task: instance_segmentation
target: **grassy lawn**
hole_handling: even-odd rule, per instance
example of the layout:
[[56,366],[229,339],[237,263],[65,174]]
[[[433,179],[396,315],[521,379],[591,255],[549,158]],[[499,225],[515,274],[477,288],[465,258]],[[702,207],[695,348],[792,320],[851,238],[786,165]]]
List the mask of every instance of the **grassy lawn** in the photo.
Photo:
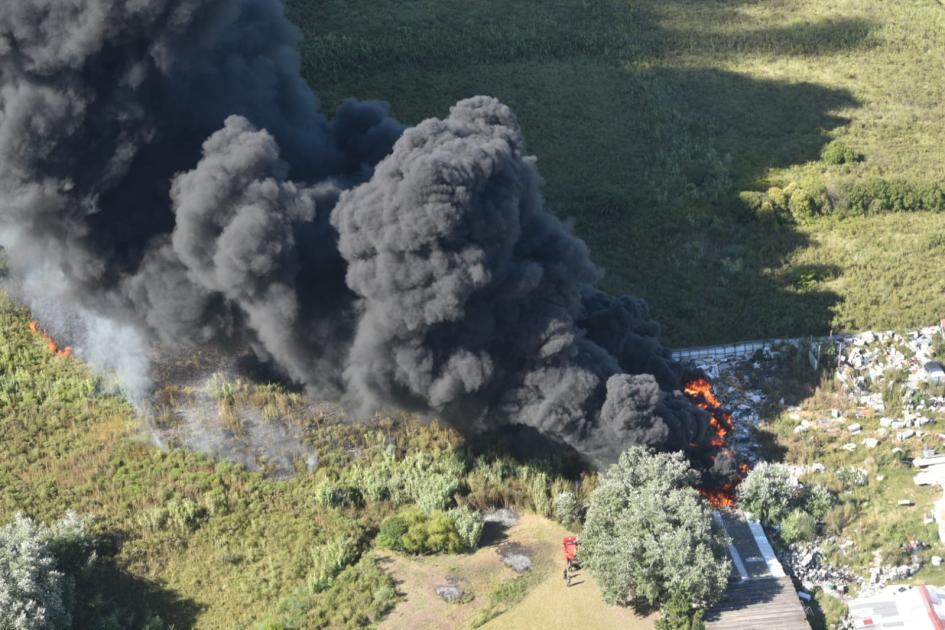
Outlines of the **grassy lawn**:
[[[397,115],[409,123],[444,114],[457,99],[479,93],[495,95],[516,109],[543,174],[550,208],[575,220],[576,231],[589,242],[597,262],[607,269],[606,288],[647,297],[670,345],[692,345],[761,336],[792,335],[895,325],[914,326],[936,320],[945,309],[945,293],[902,265],[941,269],[945,252],[926,237],[945,231],[945,216],[916,214],[774,226],[754,219],[735,200],[741,191],[760,191],[794,182],[822,186],[841,206],[851,186],[877,177],[923,185],[945,180],[945,84],[939,76],[945,60],[945,7],[932,0],[911,0],[880,4],[856,0],[789,0],[760,3],[729,0],[695,3],[682,0],[563,0],[553,3],[440,0],[325,0],[287,0],[288,15],[303,29],[303,70],[329,109],[346,96],[389,99]],[[830,165],[819,158],[823,148],[836,140],[863,158],[853,163]],[[896,307],[875,304],[885,290]]]

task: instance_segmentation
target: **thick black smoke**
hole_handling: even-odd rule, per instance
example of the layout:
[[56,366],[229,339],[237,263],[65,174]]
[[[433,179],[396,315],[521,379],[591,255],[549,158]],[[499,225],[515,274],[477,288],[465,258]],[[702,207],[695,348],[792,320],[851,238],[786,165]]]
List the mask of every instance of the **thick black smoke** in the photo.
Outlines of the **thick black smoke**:
[[479,96],[457,103],[446,120],[429,120],[404,132],[382,103],[346,100],[329,119],[299,73],[296,29],[285,20],[279,0],[21,0],[0,11],[0,237],[23,296],[43,317],[70,325],[81,354],[107,368],[130,369],[121,346],[140,356],[155,342],[163,348],[213,342],[247,346],[315,396],[340,399],[363,411],[385,405],[434,412],[468,433],[513,422],[533,426],[602,464],[634,442],[675,449],[706,441],[706,416],[680,394],[683,375],[659,341],[659,328],[637,298],[612,297],[592,288],[601,276],[582,241],[543,205],[540,177],[512,111],[494,99]]

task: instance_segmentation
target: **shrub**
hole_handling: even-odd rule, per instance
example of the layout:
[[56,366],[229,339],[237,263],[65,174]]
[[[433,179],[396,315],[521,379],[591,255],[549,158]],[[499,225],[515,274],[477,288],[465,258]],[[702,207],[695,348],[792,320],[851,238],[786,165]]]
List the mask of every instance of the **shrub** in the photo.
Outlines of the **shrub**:
[[508,506],[516,502],[517,485],[512,480],[515,469],[513,462],[507,458],[500,458],[490,461],[480,456],[476,458],[471,471],[466,476],[466,482],[469,492],[466,498],[466,502],[480,509],[485,509],[497,505]]
[[860,160],[861,156],[845,144],[839,141],[835,141],[824,146],[821,152],[821,160],[827,164],[832,165],[850,164]]
[[451,509],[448,513],[453,522],[454,526],[462,541],[466,549],[471,550],[476,549],[482,534],[484,523],[482,515],[477,511],[473,510],[466,506],[463,506]]
[[818,521],[823,521],[827,514],[833,507],[836,502],[836,497],[825,487],[818,484],[813,484],[805,487],[803,497],[804,510]]
[[849,191],[848,214],[861,215],[895,212],[927,211],[938,212],[945,211],[945,183],[918,184],[902,180],[887,180],[879,178],[871,178],[854,184]]
[[571,524],[578,519],[579,511],[579,504],[574,494],[569,491],[565,491],[558,494],[555,500],[555,514],[558,521],[565,525]]
[[306,586],[298,589],[279,603],[276,613],[260,626],[269,630],[292,630],[306,628],[343,628],[374,627],[387,612],[393,608],[399,598],[393,581],[371,558],[363,557],[358,562],[345,568],[334,579],[330,587],[320,593],[312,593]]
[[387,518],[382,523],[380,527],[377,542],[379,546],[396,550],[402,550],[403,547],[402,540],[409,528],[409,524],[407,520],[403,515],[398,514]]
[[195,531],[207,519],[207,510],[188,498],[174,498],[161,505],[149,510],[142,515],[140,521],[143,527],[152,531],[172,531],[182,535]]
[[792,544],[813,539],[816,534],[816,528],[817,520],[805,511],[798,509],[794,509],[781,523],[781,537],[784,542]]
[[552,504],[549,494],[549,486],[547,473],[528,466],[521,466],[518,470],[518,475],[526,487],[532,507],[537,514],[544,516],[551,516]]
[[724,589],[730,568],[726,554],[724,537],[713,529],[710,511],[701,496],[690,486],[697,478],[681,453],[655,454],[642,447],[631,447],[600,479],[600,483],[591,496],[582,537],[581,557],[583,562],[599,581],[605,600],[611,604],[644,603],[654,605],[667,601],[672,593],[685,593],[689,604],[706,606],[716,601]]
[[328,588],[336,576],[344,569],[358,560],[360,554],[355,542],[347,538],[340,538],[314,548],[311,552],[312,558],[312,568],[309,573],[307,579],[310,590],[315,594]]
[[328,479],[323,479],[316,486],[314,491],[315,501],[319,506],[326,507],[349,506],[357,505],[359,502],[359,494],[346,485],[339,482]]
[[868,483],[868,474],[866,470],[853,466],[846,466],[837,470],[835,474],[838,480],[842,483],[845,488],[850,488],[864,486]]
[[464,541],[449,514],[441,511],[435,511],[429,514],[417,509],[411,509],[387,519],[382,523],[377,541],[380,546],[410,554],[428,554],[444,552],[456,553],[464,547]]
[[737,493],[739,507],[765,523],[777,523],[786,516],[796,498],[798,487],[793,480],[789,469],[786,465],[763,462],[757,465],[739,485]]
[[393,500],[402,503],[409,501],[416,503],[423,511],[430,512],[446,509],[453,501],[453,497],[459,488],[464,469],[464,465],[455,454],[444,451],[418,451],[404,458],[394,472],[391,482],[391,496]]

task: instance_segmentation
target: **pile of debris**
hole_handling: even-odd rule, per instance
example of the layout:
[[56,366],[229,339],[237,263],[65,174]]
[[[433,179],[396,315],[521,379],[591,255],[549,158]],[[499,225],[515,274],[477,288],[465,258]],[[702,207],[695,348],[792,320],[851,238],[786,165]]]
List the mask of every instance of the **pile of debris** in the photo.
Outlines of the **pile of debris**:
[[[858,404],[882,415],[881,425],[891,431],[898,431],[897,438],[908,439],[923,432],[917,429],[935,422],[928,414],[945,412],[945,386],[933,392],[930,385],[945,385],[945,365],[935,359],[936,341],[942,339],[943,329],[939,326],[932,326],[904,334],[893,332],[868,332],[847,337],[838,343],[836,378]],[[891,391],[899,387],[898,396],[901,400],[902,418],[886,417],[886,404],[882,393]]]
[[[842,599],[850,592],[852,585],[862,586],[864,582],[863,578],[856,574],[849,566],[835,566],[828,563],[821,552],[822,547],[827,543],[837,544],[837,540],[832,537],[814,542],[797,544],[791,547],[787,554],[781,558],[782,564],[790,567],[790,573],[798,579],[805,590],[811,592],[818,588],[830,595]],[[842,541],[838,545],[842,550],[853,545],[852,541]]]
[[755,353],[752,358],[738,357],[715,357],[703,358],[695,366],[703,371],[711,379],[713,392],[722,403],[723,408],[732,416],[734,431],[727,440],[742,460],[754,465],[757,460],[756,452],[758,445],[753,442],[752,428],[758,427],[761,422],[760,407],[767,402],[767,395],[755,386],[757,371],[762,369],[777,357],[777,353],[767,347]]

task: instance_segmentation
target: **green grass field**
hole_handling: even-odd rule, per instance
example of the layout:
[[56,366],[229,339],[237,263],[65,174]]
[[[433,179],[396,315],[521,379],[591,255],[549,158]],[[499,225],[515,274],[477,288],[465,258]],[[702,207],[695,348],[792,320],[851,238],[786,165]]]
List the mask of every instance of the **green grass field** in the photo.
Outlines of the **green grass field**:
[[[923,187],[945,181],[945,85],[945,7],[936,0],[877,3],[864,0],[780,0],[776,2],[657,0],[559,0],[553,3],[443,0],[287,0],[288,14],[303,29],[303,71],[330,110],[345,96],[389,99],[397,116],[409,123],[444,114],[457,99],[481,93],[497,96],[516,110],[545,179],[548,205],[561,216],[574,217],[577,233],[589,242],[597,262],[607,269],[605,288],[647,297],[670,345],[692,345],[748,338],[926,324],[945,314],[945,294],[929,270],[943,267],[945,252],[940,246],[945,215],[922,213],[797,223],[759,221],[737,201],[739,193],[795,183],[825,192],[837,208],[846,208],[852,187],[878,179]],[[832,142],[843,143],[862,159],[836,166],[820,159],[821,150]]]

